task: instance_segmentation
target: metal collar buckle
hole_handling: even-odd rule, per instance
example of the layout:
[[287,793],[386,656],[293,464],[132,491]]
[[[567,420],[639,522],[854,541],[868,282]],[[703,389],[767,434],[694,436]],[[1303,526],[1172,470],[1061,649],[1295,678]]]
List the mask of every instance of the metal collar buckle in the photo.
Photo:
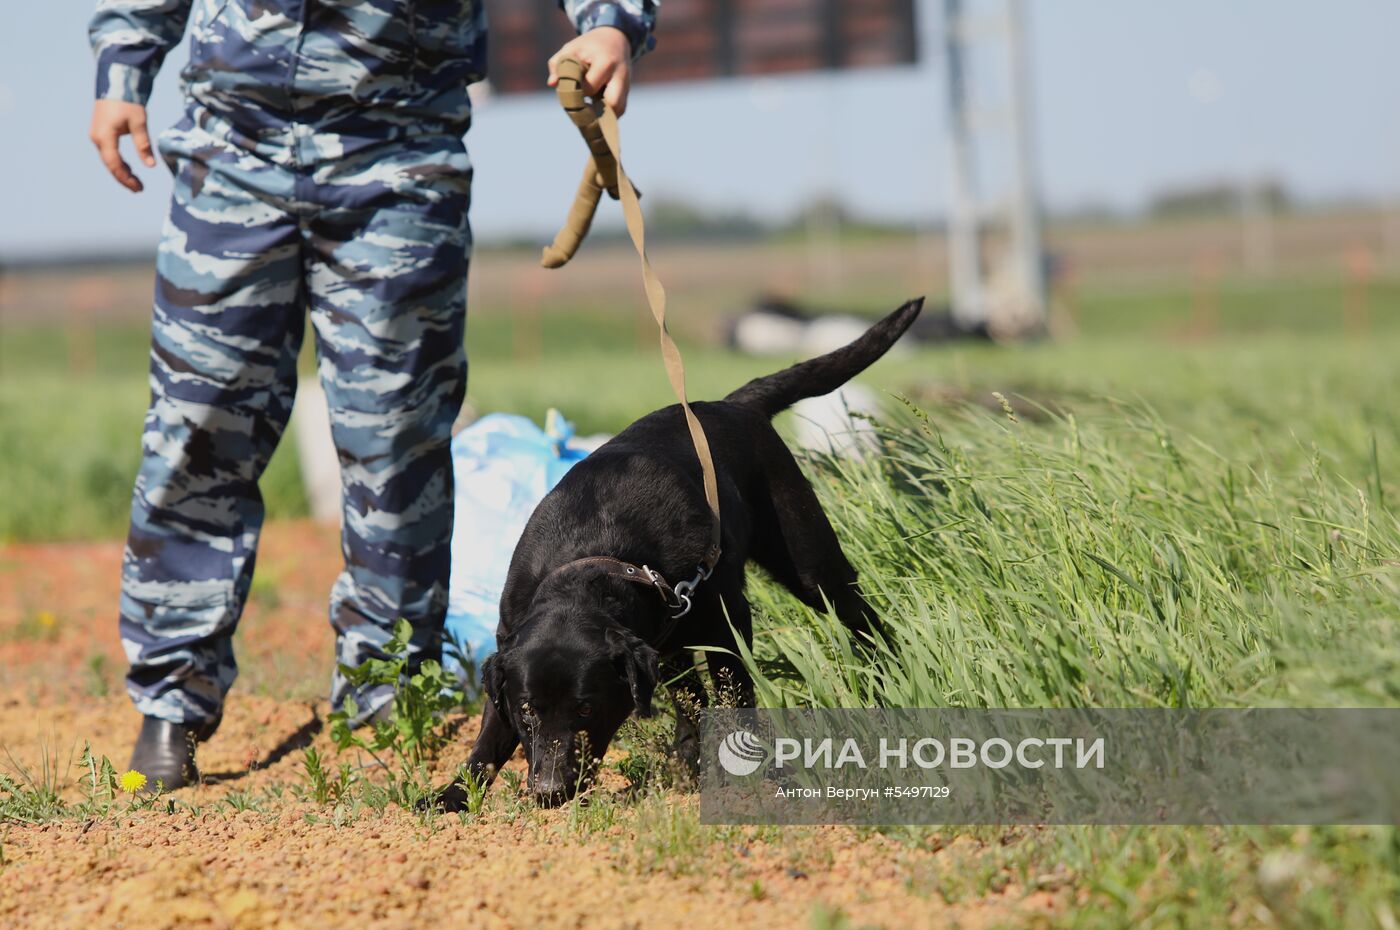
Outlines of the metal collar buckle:
[[713,570],[702,565],[697,567],[697,574],[691,579],[679,582],[674,588],[674,592],[678,600],[683,603],[683,607],[673,617],[677,619],[688,613],[692,605],[692,600],[691,596],[700,583],[709,579]]
[[712,570],[699,565],[696,575],[691,579],[680,582],[673,586],[669,585],[661,574],[644,564],[641,569],[661,594],[667,606],[673,610],[672,619],[678,619],[688,614],[693,605],[693,593],[700,583],[708,579],[712,575]]

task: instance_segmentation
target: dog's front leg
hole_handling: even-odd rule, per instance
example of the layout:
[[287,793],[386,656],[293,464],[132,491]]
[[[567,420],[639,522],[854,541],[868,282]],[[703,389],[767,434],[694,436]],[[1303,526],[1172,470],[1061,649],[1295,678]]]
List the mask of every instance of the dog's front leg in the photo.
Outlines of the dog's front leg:
[[749,708],[754,706],[754,685],[752,677],[740,658],[735,633],[743,637],[750,649],[752,645],[752,620],[750,607],[745,597],[741,593],[723,598],[728,620],[715,623],[714,632],[722,651],[711,651],[706,654],[706,660],[719,706]]
[[[519,741],[513,727],[500,715],[492,701],[488,699],[485,704],[480,731],[466,764],[467,775],[481,786],[488,785],[512,755]],[[441,790],[436,799],[436,805],[448,813],[452,813],[467,810],[471,793],[459,779]]]
[[751,676],[738,656],[725,653],[711,653],[707,658],[714,689],[724,707],[749,708],[754,706],[754,684]]
[[666,680],[672,682],[670,686],[676,714],[676,727],[672,747],[672,753],[691,775],[698,775],[700,764],[700,747],[699,714],[709,701],[689,651],[680,655],[669,658],[662,663],[662,671]]
[[467,762],[468,771],[473,777],[489,783],[511,757],[520,741],[513,727],[501,715],[493,701],[487,700],[484,707],[480,731]]

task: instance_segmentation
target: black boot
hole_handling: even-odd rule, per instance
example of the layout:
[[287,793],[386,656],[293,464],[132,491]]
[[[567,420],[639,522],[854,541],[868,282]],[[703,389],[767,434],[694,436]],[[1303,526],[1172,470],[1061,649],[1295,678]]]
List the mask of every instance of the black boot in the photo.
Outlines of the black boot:
[[208,739],[218,727],[219,719],[200,725],[189,725],[173,723],[152,717],[145,717],[134,749],[129,768],[147,776],[147,791],[154,791],[159,782],[167,792],[198,782],[199,774],[195,764],[195,747],[197,743]]

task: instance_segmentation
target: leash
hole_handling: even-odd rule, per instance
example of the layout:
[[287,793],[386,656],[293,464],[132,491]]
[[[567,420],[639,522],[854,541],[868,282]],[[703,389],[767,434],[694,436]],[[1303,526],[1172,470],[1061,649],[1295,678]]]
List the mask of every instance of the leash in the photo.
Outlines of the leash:
[[712,516],[709,542],[695,578],[672,586],[650,568],[600,556],[581,559],[555,570],[590,561],[612,561],[624,567],[609,573],[655,586],[671,608],[681,610],[677,618],[690,610],[690,595],[698,584],[709,577],[721,554],[721,523],[716,473],[707,437],[687,398],[683,358],[666,325],[667,294],[650,262],[645,247],[645,228],[638,192],[622,166],[620,138],[617,116],[611,107],[588,102],[584,90],[582,64],[568,58],[559,64],[557,92],[560,104],[585,140],[591,155],[563,228],[543,253],[541,263],[544,268],[559,268],[570,260],[588,232],[603,190],[620,200],[629,236],[639,256],[646,298],[659,330],[662,359],[672,388],[682,408],[701,469],[705,498]]

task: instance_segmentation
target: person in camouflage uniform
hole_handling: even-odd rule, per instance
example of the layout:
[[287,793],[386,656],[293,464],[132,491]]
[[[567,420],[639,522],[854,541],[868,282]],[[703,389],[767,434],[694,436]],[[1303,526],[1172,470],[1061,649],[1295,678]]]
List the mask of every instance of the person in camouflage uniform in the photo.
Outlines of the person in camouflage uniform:
[[[143,187],[117,150],[120,136],[130,133],[143,163],[155,165],[143,109],[164,56],[190,32],[190,60],[182,75],[186,109],[180,123],[160,136],[158,150],[176,180],[157,260],[148,411],[122,575],[120,634],[130,662],[127,691],[145,719],[130,766],[171,789],[196,778],[193,743],[212,734],[237,671],[231,640],[251,583],[264,508],[257,485],[291,414],[305,313],[309,312],[343,474],[343,569],[330,596],[338,662],[351,666],[380,655],[398,617],[413,624],[412,662],[440,654],[453,516],[449,433],[465,393],[465,288],[471,240],[467,217],[472,171],[462,139],[472,116],[466,87],[485,76],[487,28],[482,0],[101,0],[89,30],[98,68],[92,138],[114,178],[135,192]],[[572,56],[589,65],[588,81],[620,109],[625,104],[630,61],[652,46],[655,0],[560,0],[581,34],[549,62]],[[363,721],[393,699],[387,690],[356,691],[337,670],[330,691],[334,707],[352,698]]]

